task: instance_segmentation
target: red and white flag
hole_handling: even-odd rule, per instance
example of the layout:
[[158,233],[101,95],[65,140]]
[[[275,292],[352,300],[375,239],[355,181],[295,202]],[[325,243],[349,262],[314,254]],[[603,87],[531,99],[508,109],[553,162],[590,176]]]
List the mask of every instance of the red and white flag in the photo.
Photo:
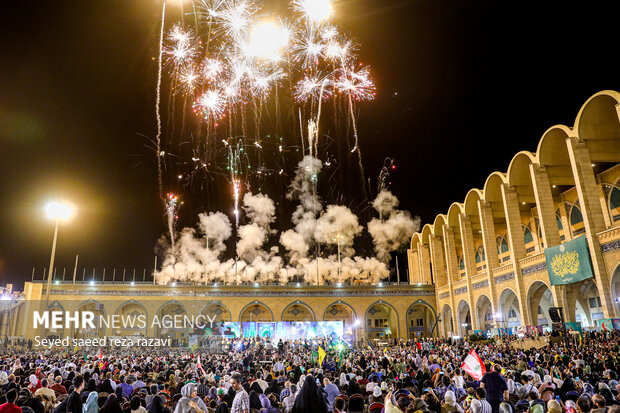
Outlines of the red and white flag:
[[461,367],[464,371],[468,373],[475,380],[481,380],[482,376],[486,373],[486,369],[484,364],[482,360],[475,351],[476,350],[471,350],[465,359]]
[[202,371],[203,375],[207,376],[206,375],[206,373],[203,368],[200,359],[200,354],[199,356],[198,354],[197,359],[196,367]]

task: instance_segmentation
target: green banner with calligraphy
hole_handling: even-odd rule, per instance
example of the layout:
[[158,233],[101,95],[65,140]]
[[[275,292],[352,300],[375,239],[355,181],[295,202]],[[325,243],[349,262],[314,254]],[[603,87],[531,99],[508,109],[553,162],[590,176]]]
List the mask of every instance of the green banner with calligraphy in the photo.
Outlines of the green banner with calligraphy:
[[544,249],[548,273],[551,285],[562,285],[569,284],[584,280],[593,277],[593,273],[586,236],[582,235],[561,245]]

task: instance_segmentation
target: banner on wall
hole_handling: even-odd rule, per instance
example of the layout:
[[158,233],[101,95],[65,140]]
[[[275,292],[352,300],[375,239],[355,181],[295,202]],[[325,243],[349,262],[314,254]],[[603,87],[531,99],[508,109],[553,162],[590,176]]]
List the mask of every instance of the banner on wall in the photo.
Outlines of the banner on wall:
[[563,285],[570,284],[590,278],[594,277],[586,237],[587,236],[583,235],[557,246],[544,249],[549,278],[551,285]]
[[581,322],[566,322],[565,325],[566,329],[570,335],[572,333],[577,333],[581,335],[583,333],[582,328]]
[[311,339],[315,337],[328,337],[334,340],[344,337],[344,325],[342,321],[324,321],[314,322],[304,321],[302,322],[242,322],[241,329],[244,337],[249,338],[258,336],[277,340],[296,339]]
[[598,327],[600,331],[610,331],[615,329],[620,330],[620,319],[601,319],[597,320]]

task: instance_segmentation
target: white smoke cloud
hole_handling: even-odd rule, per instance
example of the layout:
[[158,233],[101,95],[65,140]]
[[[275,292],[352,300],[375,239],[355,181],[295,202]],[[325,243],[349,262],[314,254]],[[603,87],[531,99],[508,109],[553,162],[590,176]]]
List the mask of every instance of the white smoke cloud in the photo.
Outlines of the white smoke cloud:
[[267,196],[263,194],[253,195],[250,191],[243,197],[243,208],[248,219],[249,217],[250,223],[239,228],[238,233],[239,240],[236,249],[238,257],[247,262],[252,262],[258,257],[266,258],[269,254],[261,248],[267,239],[270,232],[270,225],[275,219],[275,206],[273,201]]
[[[267,195],[247,193],[244,197],[242,207],[248,222],[238,228],[236,250],[238,259],[220,260],[220,256],[226,251],[226,241],[232,234],[232,226],[228,217],[219,211],[199,215],[198,230],[186,228],[181,231],[174,245],[167,245],[162,269],[155,274],[157,281],[167,283],[174,280],[185,282],[262,283],[298,281],[312,284],[335,283],[376,283],[390,276],[386,263],[390,252],[401,249],[419,227],[419,218],[412,219],[408,212],[398,210],[398,199],[388,191],[382,191],[372,203],[381,216],[368,222],[368,231],[372,236],[377,257],[364,257],[354,256],[353,242],[363,229],[357,217],[349,208],[339,205],[328,205],[324,211],[322,201],[316,193],[318,175],[322,167],[320,160],[307,156],[298,165],[295,177],[291,183],[287,199],[300,202],[291,218],[294,227],[282,232],[279,237],[280,243],[287,253],[289,264],[285,264],[276,246],[266,250],[264,246],[272,233],[271,225],[275,220],[275,204]],[[321,257],[309,256],[315,245],[321,245]],[[336,254],[339,243],[342,257],[340,263]]]
[[355,237],[362,231],[363,227],[359,225],[357,216],[352,213],[349,208],[339,205],[329,205],[326,210],[316,222],[316,226],[314,234],[315,240],[321,244],[334,245],[340,245],[341,253],[343,255],[349,256],[354,254],[353,243]]
[[399,203],[398,199],[390,192],[385,190],[380,192],[372,204],[375,209],[380,213],[380,219],[374,218],[368,223],[368,230],[372,237],[378,260],[388,261],[390,252],[400,250],[409,243],[412,235],[419,230],[420,224],[420,217],[411,218],[409,212],[396,209]]
[[207,247],[219,253],[224,251],[226,247],[224,243],[232,234],[232,227],[229,218],[224,214],[220,212],[211,212],[208,214],[203,213],[199,214],[199,221],[198,225],[207,240]]

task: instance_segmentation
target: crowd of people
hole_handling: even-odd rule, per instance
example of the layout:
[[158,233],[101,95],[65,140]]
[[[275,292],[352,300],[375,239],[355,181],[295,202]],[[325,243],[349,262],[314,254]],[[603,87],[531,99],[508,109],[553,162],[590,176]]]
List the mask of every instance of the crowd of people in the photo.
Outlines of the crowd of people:
[[[221,352],[209,353],[184,349],[108,349],[86,351],[6,349],[0,357],[0,413],[295,413],[381,413],[619,413],[620,332],[586,333],[581,341],[554,341],[541,348],[522,349],[505,340],[471,341],[464,339],[431,339],[411,340],[380,348],[368,346],[342,349],[342,345],[331,346],[324,340],[309,342],[290,341],[274,343],[263,339],[246,340]],[[473,349],[483,361],[487,372],[481,377],[471,377],[462,366],[464,359]]]

